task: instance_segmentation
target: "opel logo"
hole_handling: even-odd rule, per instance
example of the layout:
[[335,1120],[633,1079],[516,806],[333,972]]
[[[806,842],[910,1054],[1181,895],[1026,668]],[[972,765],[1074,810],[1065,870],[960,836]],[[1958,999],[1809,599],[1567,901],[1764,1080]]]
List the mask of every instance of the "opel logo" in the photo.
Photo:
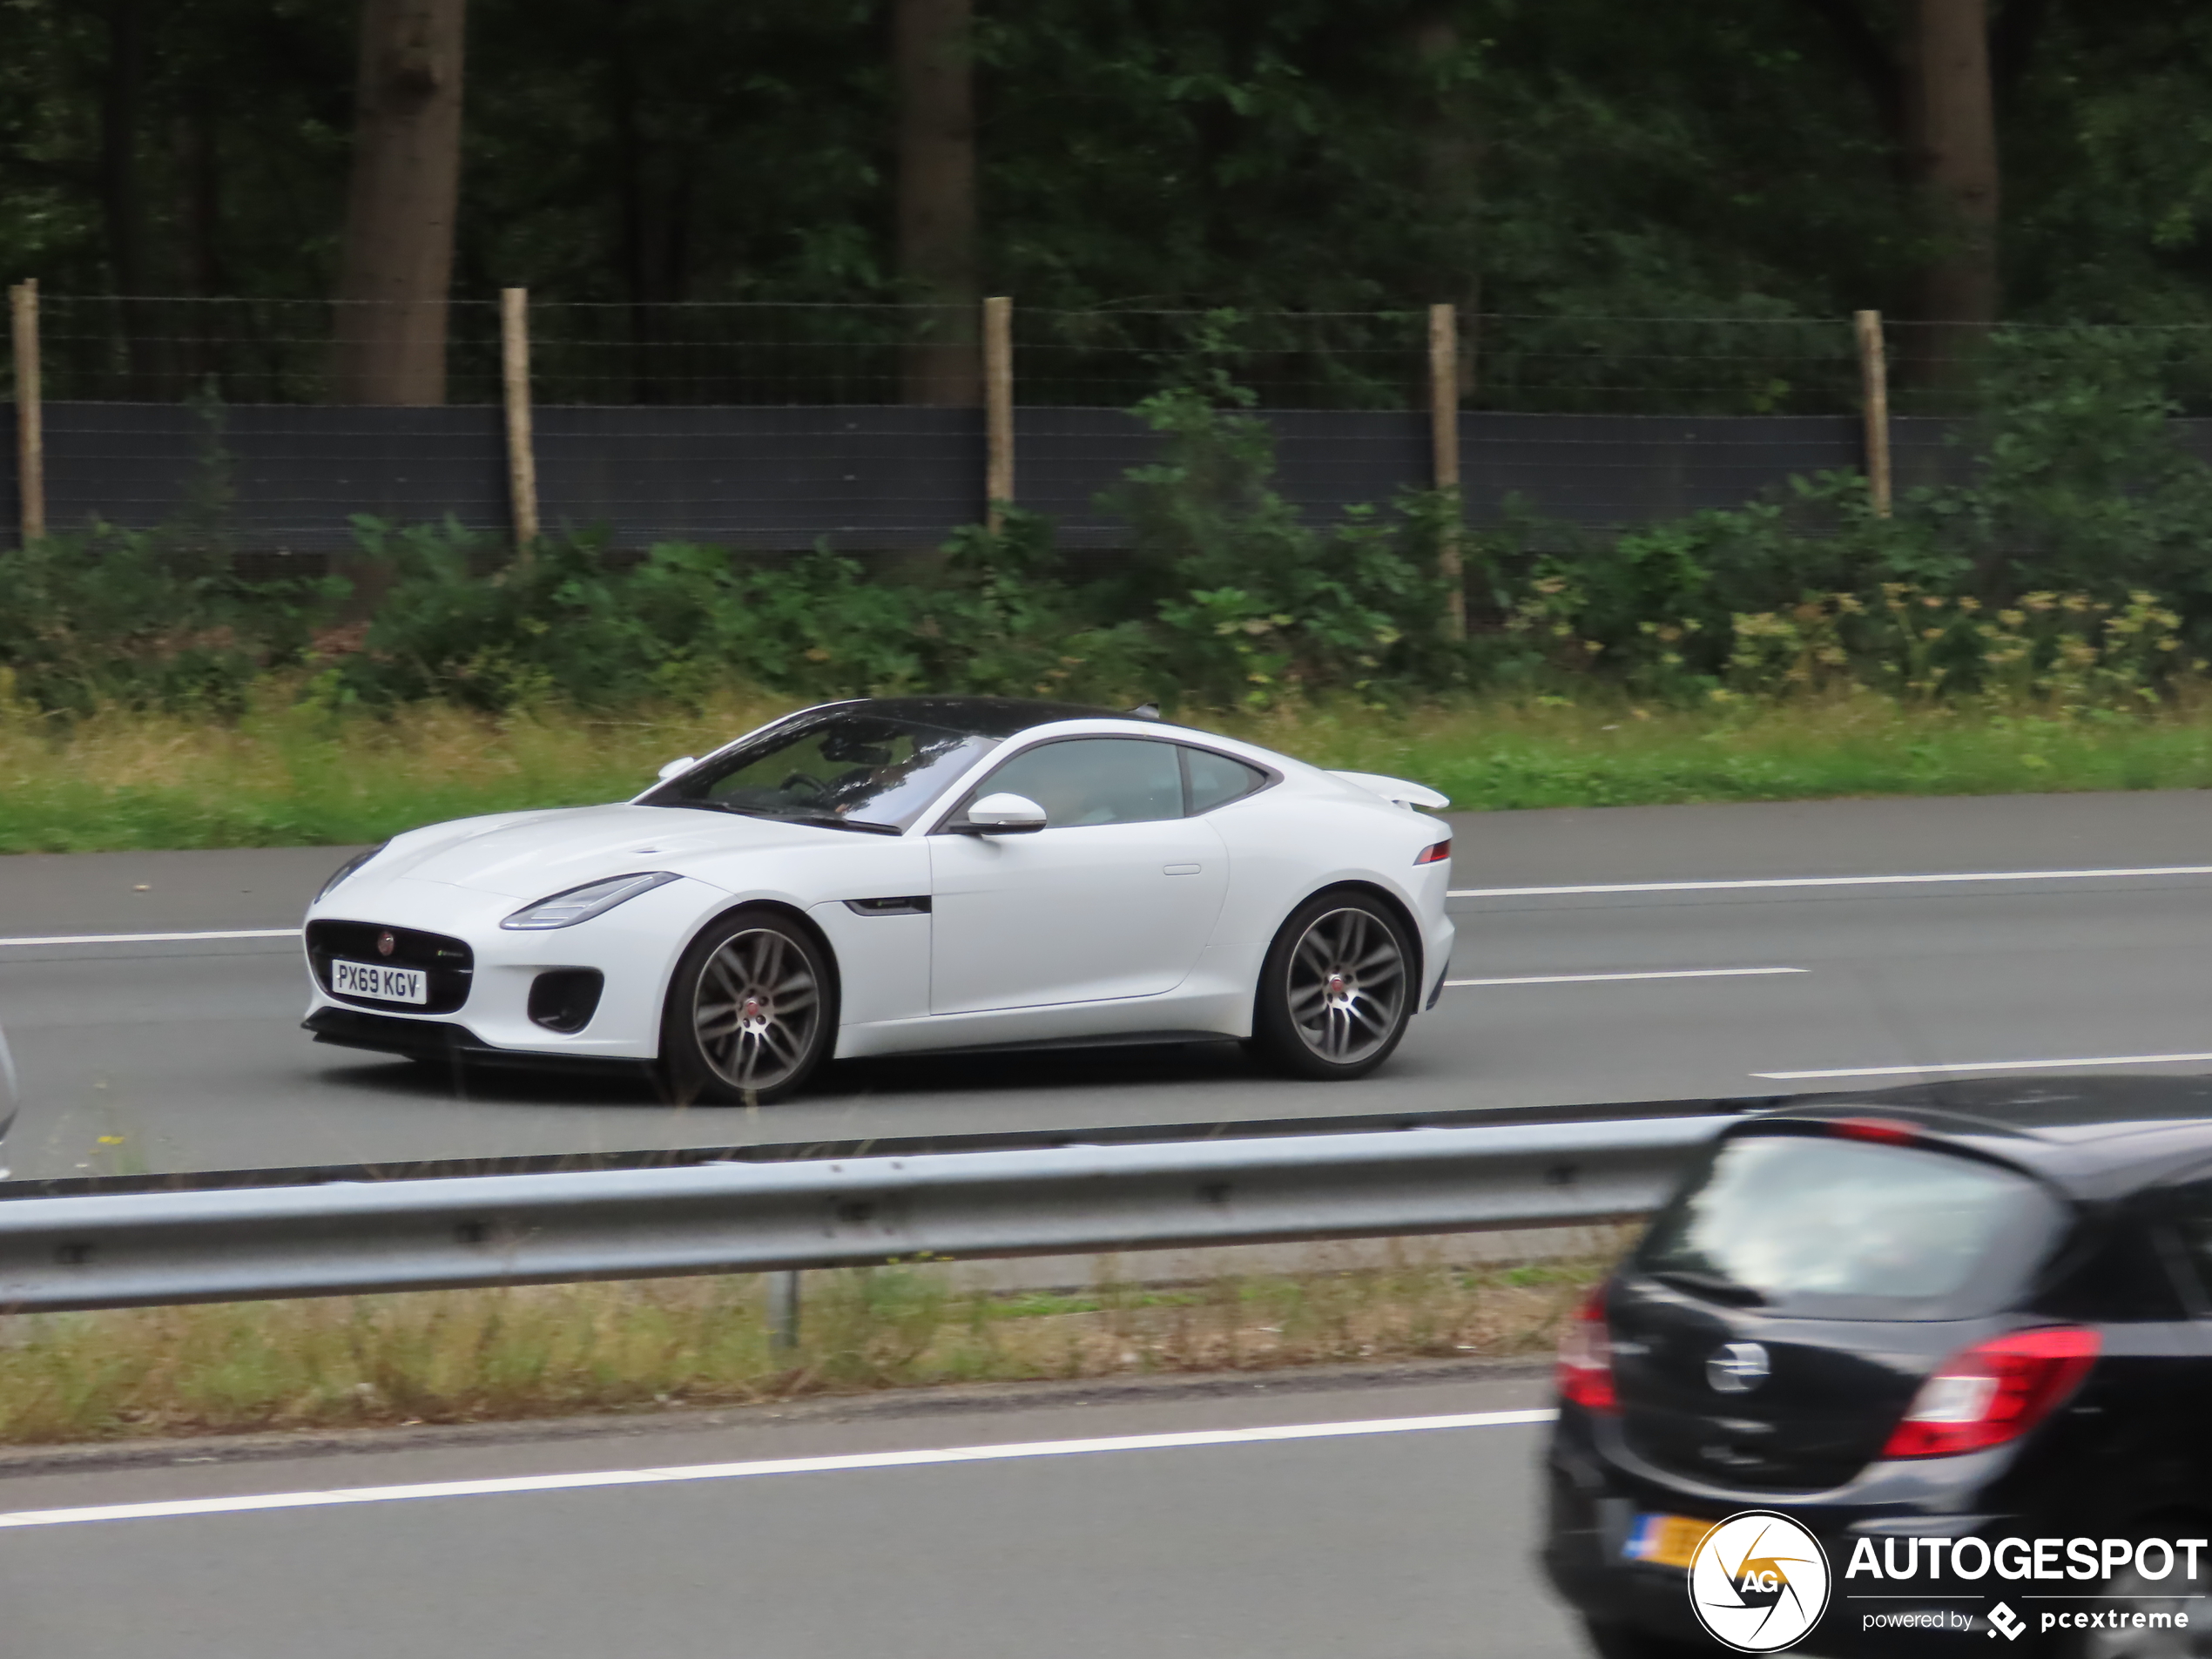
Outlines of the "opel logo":
[[394,954],[396,948],[396,939],[393,932],[386,930],[380,934],[375,946],[381,956],[389,957]]
[[1758,1387],[1767,1378],[1770,1371],[1768,1353],[1761,1344],[1746,1342],[1724,1345],[1710,1356],[1706,1363],[1706,1374],[1710,1386],[1717,1393],[1740,1395]]

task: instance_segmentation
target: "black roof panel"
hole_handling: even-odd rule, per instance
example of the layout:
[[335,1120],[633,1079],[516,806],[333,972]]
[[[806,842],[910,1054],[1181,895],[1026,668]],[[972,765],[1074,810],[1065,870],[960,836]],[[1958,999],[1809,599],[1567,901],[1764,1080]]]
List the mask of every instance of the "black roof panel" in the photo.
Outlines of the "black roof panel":
[[2111,1197],[2203,1167],[2212,1157],[2212,1076],[2047,1075],[2031,1080],[1982,1079],[1932,1082],[1892,1089],[1807,1096],[1775,1102],[1768,1112],[1747,1120],[1745,1129],[1777,1119],[1892,1116],[1917,1123],[1933,1137],[1976,1146],[1985,1154],[2043,1174],[2084,1197]]

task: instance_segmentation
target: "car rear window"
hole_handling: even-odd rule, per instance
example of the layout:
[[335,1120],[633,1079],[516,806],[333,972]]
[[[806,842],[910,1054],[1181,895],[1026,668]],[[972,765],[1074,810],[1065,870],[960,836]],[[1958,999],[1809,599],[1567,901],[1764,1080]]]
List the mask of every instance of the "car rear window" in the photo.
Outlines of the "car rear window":
[[1751,1134],[1724,1142],[1699,1181],[1661,1214],[1637,1253],[1636,1265],[1654,1278],[1723,1301],[1755,1303],[1814,1317],[1893,1318],[1966,1317],[2001,1305],[2040,1261],[2063,1217],[2058,1201],[2033,1179],[1994,1165],[1937,1150],[1800,1134]]

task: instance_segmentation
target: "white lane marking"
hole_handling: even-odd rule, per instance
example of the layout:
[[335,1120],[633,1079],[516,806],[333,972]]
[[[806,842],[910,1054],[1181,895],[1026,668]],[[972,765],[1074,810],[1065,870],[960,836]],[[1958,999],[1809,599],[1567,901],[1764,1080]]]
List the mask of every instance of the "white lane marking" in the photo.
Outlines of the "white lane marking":
[[1447,896],[1454,899],[1591,895],[1658,893],[2020,881],[2038,881],[2212,875],[2212,866],[1981,873],[1925,873],[1676,881],[1449,890]]
[[290,938],[299,937],[302,930],[297,927],[271,929],[148,933],[0,938],[0,948],[146,943],[152,942],[225,941]]
[[2200,1053],[2058,1059],[2001,1061],[1767,1072],[1749,1075],[1769,1080],[1812,1080],[1985,1071],[2059,1070],[2104,1067],[2212,1062],[2212,1053]]
[[1426,1432],[1549,1422],[1556,1412],[1541,1409],[993,1445],[602,1472],[527,1476],[32,1511],[0,1514],[0,1527],[44,1527],[95,1521],[158,1518],[745,1478],[756,1476],[914,1467],[1107,1453]]
[[1754,976],[1805,974],[1811,970],[1796,967],[1746,967],[1738,968],[1620,972],[1497,978],[1448,980],[1444,982],[1447,988],[1486,987]]

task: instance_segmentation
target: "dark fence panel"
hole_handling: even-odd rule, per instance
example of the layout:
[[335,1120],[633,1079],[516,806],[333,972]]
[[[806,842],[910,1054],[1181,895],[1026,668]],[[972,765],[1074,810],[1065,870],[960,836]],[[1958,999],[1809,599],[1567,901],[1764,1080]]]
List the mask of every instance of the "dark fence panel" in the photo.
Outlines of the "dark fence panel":
[[5,511],[4,522],[0,522],[0,546],[13,546],[18,543],[22,509],[17,461],[17,408],[11,401],[0,407],[0,438],[4,440],[4,453],[0,453],[0,511]]
[[259,552],[340,550],[354,545],[348,519],[361,513],[403,523],[452,517],[470,529],[504,533],[509,522],[502,415],[492,408],[394,408],[280,405],[225,406],[211,411],[175,404],[51,402],[44,407],[48,527],[55,534],[83,529],[97,519],[129,529],[148,529],[199,513],[217,512],[241,550]]
[[[604,530],[619,548],[681,537],[764,551],[802,550],[821,541],[848,550],[927,549],[983,513],[984,437],[981,411],[891,405],[543,407],[535,412],[542,520],[550,529]],[[503,536],[509,523],[501,417],[496,408],[376,408],[287,405],[186,406],[61,401],[46,405],[48,521],[57,534],[101,521],[138,529],[217,513],[241,551],[325,553],[351,547],[350,516],[361,513],[405,523],[452,518],[471,529]],[[1515,499],[1536,515],[1596,531],[1737,505],[1802,475],[1862,465],[1860,424],[1852,416],[1665,416],[1473,412],[1462,415],[1462,469],[1471,523],[1497,523]],[[1016,497],[1054,519],[1068,547],[1108,550],[1126,543],[1126,526],[1097,499],[1161,452],[1158,436],[1120,409],[1022,406],[1016,412]],[[1327,521],[1358,502],[1382,505],[1428,481],[1430,459],[1425,417],[1399,411],[1262,411],[1277,436],[1278,487],[1312,520]],[[1898,489],[1966,477],[1972,453],[1955,422],[1911,416],[1892,424]],[[12,408],[1,419],[7,543],[17,526]],[[2212,461],[2212,420],[2175,421],[2175,437],[2190,453]]]
[[985,428],[981,410],[865,405],[842,407],[543,407],[535,415],[542,521],[548,528],[604,529],[617,546],[639,548],[663,540],[686,539],[761,550],[802,550],[822,539],[842,549],[934,548],[957,526],[981,517]]

